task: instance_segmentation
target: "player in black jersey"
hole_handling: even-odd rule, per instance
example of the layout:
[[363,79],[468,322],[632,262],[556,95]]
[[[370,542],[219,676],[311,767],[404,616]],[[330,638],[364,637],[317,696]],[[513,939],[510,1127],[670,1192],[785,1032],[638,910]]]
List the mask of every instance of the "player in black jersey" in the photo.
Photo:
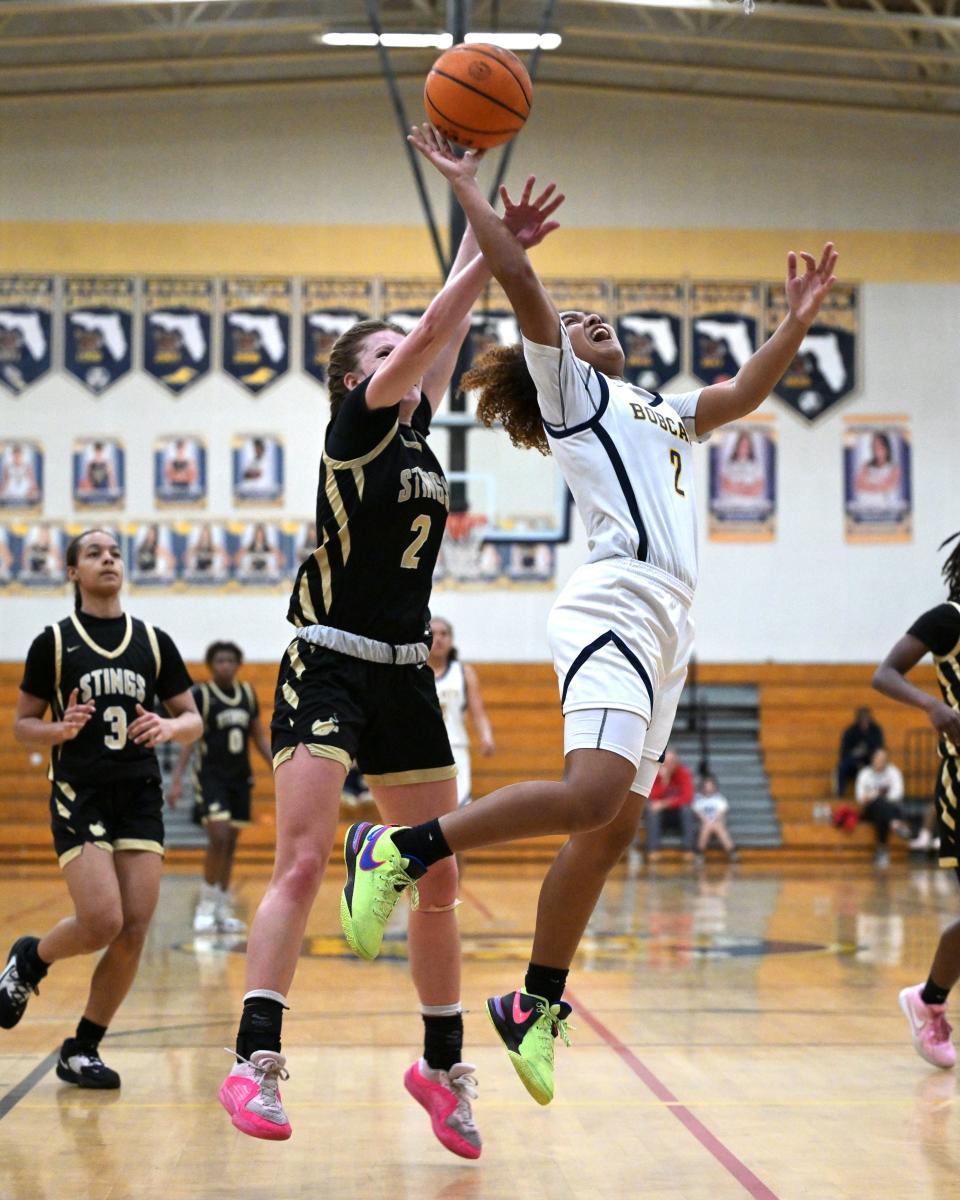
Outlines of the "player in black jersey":
[[[163,849],[162,797],[155,745],[165,741],[191,742],[201,735],[201,723],[190,692],[190,678],[175,645],[166,633],[122,612],[120,598],[123,576],[122,554],[112,534],[89,529],[70,542],[66,556],[68,576],[75,584],[76,611],[39,634],[28,651],[16,712],[15,738],[31,748],[50,747],[51,819],[54,845],[76,911],[41,938],[26,936],[16,939],[0,977],[0,1027],[16,1026],[30,998],[54,961],[107,948],[95,968],[86,1007],[74,1035],[62,1044],[56,1069],[59,1079],[87,1088],[117,1088],[120,1076],[101,1062],[97,1046],[134,979],[147,930],[158,899]],[[171,717],[148,711],[158,695]],[[49,705],[54,720],[43,720]]]
[[[237,1062],[219,1094],[236,1127],[251,1136],[281,1140],[291,1132],[276,1085],[286,1062],[281,1053],[281,1021],[311,906],[331,851],[344,779],[353,758],[369,783],[384,821],[429,819],[456,807],[455,767],[427,660],[431,580],[449,506],[447,480],[427,440],[432,414],[447,388],[469,321],[469,310],[491,277],[468,229],[446,284],[408,335],[385,321],[362,321],[341,335],[331,352],[328,371],[331,417],[324,440],[317,500],[317,546],[299,568],[287,617],[299,629],[280,665],[272,727],[277,806],[277,848],[273,877],[253,922],[247,950],[247,991],[237,1041]],[[454,1153],[476,1159],[481,1143],[470,1111],[475,1069],[463,1063],[455,868],[452,861],[421,880],[419,906],[409,922],[409,959],[425,1025],[424,1057],[405,1074],[405,1086],[430,1113],[435,1135]],[[553,228],[549,193],[517,211],[516,233],[533,246]]]
[[[874,674],[874,688],[898,701],[924,710],[939,736],[940,770],[936,797],[941,866],[954,868],[960,878],[960,667],[960,531],[941,544],[941,549],[953,542],[957,543],[943,565],[943,576],[948,586],[948,600],[924,613],[897,642]],[[910,1025],[914,1047],[923,1059],[938,1067],[951,1068],[957,1059],[945,1013],[948,994],[960,977],[960,919],[942,931],[927,982],[901,990],[899,1003]],[[932,654],[943,699],[929,695],[905,677],[928,652]]]
[[[229,882],[240,829],[250,824],[252,780],[249,752],[251,738],[267,763],[273,762],[269,745],[259,717],[259,704],[250,683],[237,681],[236,677],[243,660],[242,650],[232,641],[216,641],[207,648],[205,660],[211,679],[193,687],[194,700],[200,713],[204,730],[193,775],[195,818],[205,826],[208,840],[203,883],[193,922],[194,932],[244,933],[246,926],[233,913],[229,892]],[[185,744],[180,752],[166,796],[172,808],[180,800],[185,769],[194,748]]]

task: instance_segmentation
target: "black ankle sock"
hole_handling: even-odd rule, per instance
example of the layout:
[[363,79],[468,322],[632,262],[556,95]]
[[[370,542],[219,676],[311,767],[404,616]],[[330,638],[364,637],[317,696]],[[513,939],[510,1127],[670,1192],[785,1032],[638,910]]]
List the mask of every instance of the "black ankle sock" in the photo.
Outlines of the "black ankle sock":
[[25,944],[18,954],[17,969],[29,982],[38,983],[46,976],[49,965],[42,960],[37,951],[39,940],[34,938]]
[[529,994],[543,997],[550,1005],[561,1002],[568,974],[568,969],[540,965],[530,962],[525,977],[524,990]]
[[950,989],[945,989],[938,986],[930,976],[921,993],[921,998],[924,1003],[930,1005],[944,1005],[948,998]]
[[420,865],[426,870],[436,862],[453,854],[443,834],[438,818],[408,829],[402,829],[392,835],[392,840],[402,855],[413,860],[415,866]]
[[424,1058],[431,1068],[449,1072],[451,1067],[462,1060],[463,1028],[462,1012],[457,1014],[437,1016],[424,1014]]
[[74,1039],[69,1039],[85,1049],[96,1051],[100,1042],[107,1031],[107,1027],[102,1026],[82,1017],[77,1025]]
[[280,1002],[266,997],[256,996],[245,1000],[236,1042],[236,1053],[238,1057],[249,1060],[255,1050],[270,1050],[279,1052],[281,1048],[281,1037],[283,1006]]

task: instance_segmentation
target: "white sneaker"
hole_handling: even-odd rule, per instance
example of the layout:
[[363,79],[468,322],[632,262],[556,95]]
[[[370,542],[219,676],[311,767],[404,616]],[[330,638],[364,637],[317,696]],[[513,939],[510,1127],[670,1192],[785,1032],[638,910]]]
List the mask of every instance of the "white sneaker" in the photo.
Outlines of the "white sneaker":
[[911,850],[928,850],[931,846],[932,838],[931,834],[927,829],[922,828],[916,837],[909,842],[908,847]]
[[225,933],[236,934],[244,933],[248,930],[246,923],[237,917],[234,912],[230,895],[222,892],[215,903],[215,916],[216,926],[218,930]]
[[217,917],[215,900],[203,898],[198,903],[195,910],[193,922],[193,930],[197,933],[211,933],[217,929]]

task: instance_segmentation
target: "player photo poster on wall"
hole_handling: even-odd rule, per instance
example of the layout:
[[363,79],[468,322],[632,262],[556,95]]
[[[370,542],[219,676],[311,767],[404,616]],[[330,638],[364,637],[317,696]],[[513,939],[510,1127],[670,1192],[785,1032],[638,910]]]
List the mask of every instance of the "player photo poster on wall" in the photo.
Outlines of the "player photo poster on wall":
[[852,543],[909,541],[912,537],[912,459],[909,417],[898,416],[858,416],[845,419],[843,458],[844,471],[846,540]]
[[709,445],[709,537],[715,541],[757,542],[774,540],[776,531],[777,487],[777,448],[774,418],[765,414],[756,414],[749,419],[727,426],[716,432]]
[[0,383],[17,396],[48,372],[51,364],[52,333],[53,278],[38,276],[0,276]]
[[338,337],[358,321],[368,319],[373,311],[373,284],[371,280],[355,279],[304,279],[301,289],[303,365],[304,371],[322,385],[326,385],[329,354]]
[[255,396],[285,374],[289,367],[290,341],[291,281],[279,278],[235,278],[224,280],[222,287],[222,348],[223,370]]
[[209,373],[210,363],[214,285],[210,280],[179,277],[153,277],[143,280],[143,369],[174,395],[178,395]]
[[7,513],[36,513],[42,511],[43,497],[43,452],[39,443],[27,440],[17,439],[0,441],[0,507]]
[[157,438],[154,449],[154,494],[157,507],[201,507],[205,504],[207,495],[207,455],[205,442],[198,436],[174,435]]
[[64,282],[64,368],[94,395],[99,396],[130,370],[132,361],[132,341],[135,282],[132,278],[110,277],[67,277]]
[[732,379],[757,348],[761,315],[761,288],[759,284],[734,282],[696,282],[691,285],[690,299],[692,352],[691,372],[697,378],[707,385]]
[[625,355],[625,377],[628,382],[655,393],[683,370],[685,358],[684,335],[685,286],[678,282],[655,282],[628,281],[617,284],[617,333]]
[[88,509],[122,507],[125,494],[125,455],[123,446],[117,439],[99,437],[78,439],[74,442],[73,459],[73,498],[75,507]]
[[234,437],[232,444],[233,476],[233,501],[239,505],[278,505],[282,503],[284,491],[284,455],[282,439],[272,434],[251,434]]
[[[777,396],[808,421],[813,422],[857,388],[858,289],[855,285],[836,284],[825,298],[817,319],[804,338],[792,364],[774,389]],[[767,289],[767,329],[772,333],[781,322],[787,310],[783,285],[770,285]]]

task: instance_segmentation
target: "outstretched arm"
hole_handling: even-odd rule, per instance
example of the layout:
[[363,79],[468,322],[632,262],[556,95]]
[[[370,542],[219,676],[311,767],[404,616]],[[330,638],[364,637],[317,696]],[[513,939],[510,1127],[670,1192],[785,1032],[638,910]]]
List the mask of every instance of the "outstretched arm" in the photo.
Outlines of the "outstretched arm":
[[[431,403],[432,411],[436,411],[448,389],[460,349],[470,329],[470,314],[468,310],[424,372],[421,388]],[[468,267],[479,254],[479,248],[472,228],[468,223],[448,276],[450,280]]]
[[699,437],[723,425],[743,417],[757,409],[788,368],[815,318],[827,293],[836,281],[833,273],[839,255],[831,241],[824,246],[819,264],[809,253],[800,253],[807,269],[802,276],[797,276],[797,254],[789,251],[786,295],[789,312],[771,338],[753,354],[731,381],[704,387],[697,404],[696,427]]
[[[497,216],[476,182],[476,173],[482,153],[470,151],[461,158],[457,157],[446,142],[429,125],[413,129],[409,141],[451,184],[472,228],[489,269],[504,289],[515,313],[522,333],[530,340],[542,345],[560,346],[558,313],[528,258],[522,243]],[[534,181],[530,178],[518,205],[513,205],[505,189],[500,190],[508,213],[528,207],[539,211],[541,221],[545,222],[562,200],[563,196],[554,196],[552,184],[534,203],[530,199]]]

